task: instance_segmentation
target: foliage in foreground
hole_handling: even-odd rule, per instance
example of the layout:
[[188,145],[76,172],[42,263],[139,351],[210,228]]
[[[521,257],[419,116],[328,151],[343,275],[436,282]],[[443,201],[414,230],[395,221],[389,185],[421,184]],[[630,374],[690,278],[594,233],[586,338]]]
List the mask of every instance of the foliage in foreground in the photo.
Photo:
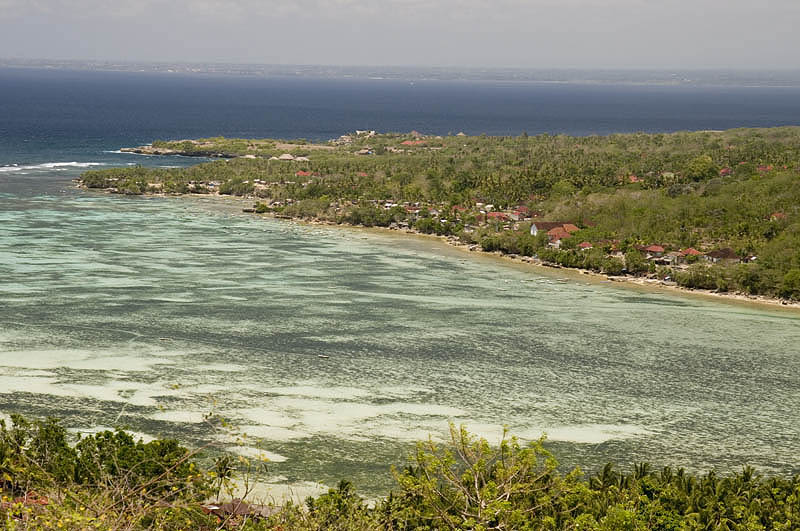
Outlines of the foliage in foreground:
[[419,442],[408,467],[392,470],[398,486],[389,496],[372,504],[366,503],[345,479],[327,493],[300,506],[289,501],[268,518],[243,515],[222,519],[202,513],[199,505],[212,491],[213,475],[199,471],[193,454],[172,441],[136,442],[125,432],[105,432],[84,438],[74,446],[68,445],[66,432],[55,420],[28,422],[16,416],[10,429],[0,422],[0,473],[3,495],[0,518],[7,529],[181,529],[324,530],[456,530],[460,529],[613,531],[620,530],[788,530],[800,528],[800,478],[760,478],[750,467],[733,476],[719,477],[713,472],[698,477],[669,467],[657,471],[642,463],[630,473],[616,472],[611,465],[587,479],[577,469],[565,475],[558,472],[556,460],[545,448],[542,440],[527,444],[506,436],[497,447],[451,426],[451,440],[444,444]]
[[199,527],[213,523],[199,508],[196,501],[204,499],[211,493],[212,477],[200,470],[194,459],[196,454],[180,446],[175,440],[156,440],[148,443],[136,442],[131,435],[123,431],[105,431],[79,439],[75,445],[71,444],[66,430],[54,419],[32,422],[14,414],[10,428],[0,419],[0,491],[3,495],[0,519],[8,529],[129,529]]

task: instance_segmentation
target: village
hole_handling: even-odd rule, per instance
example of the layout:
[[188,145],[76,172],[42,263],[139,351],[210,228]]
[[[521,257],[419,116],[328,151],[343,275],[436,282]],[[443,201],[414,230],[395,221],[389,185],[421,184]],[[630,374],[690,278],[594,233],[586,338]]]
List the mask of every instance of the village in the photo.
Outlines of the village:
[[[634,249],[649,266],[647,270],[653,274],[658,266],[682,270],[697,262],[728,265],[756,261],[756,256],[739,256],[730,246],[701,251],[692,247],[678,248],[662,242],[623,243],[614,239],[589,240],[581,238],[583,229],[592,229],[592,222],[544,221],[541,213],[525,205],[502,209],[475,199],[470,206],[403,201],[390,199],[349,200],[341,199],[330,202],[325,213],[318,216],[292,215],[292,207],[303,201],[291,198],[271,199],[277,190],[292,187],[307,188],[323,177],[320,172],[303,169],[294,172],[295,180],[268,181],[261,179],[244,180],[241,185],[252,185],[252,193],[244,194],[244,198],[258,201],[255,206],[242,209],[248,213],[271,213],[277,217],[291,219],[296,217],[322,223],[347,223],[346,212],[360,206],[367,206],[390,215],[386,223],[377,223],[389,229],[443,235],[453,243],[466,243],[471,251],[484,250],[469,237],[479,231],[527,233],[534,237],[546,237],[546,248],[579,252],[602,249],[607,257],[621,260],[624,265],[626,253]],[[226,195],[221,181],[190,180],[186,183],[189,193],[207,193],[217,195]],[[309,157],[284,154],[269,157],[269,161],[309,163]],[[157,193],[162,191],[162,183],[148,183],[148,190]],[[356,136],[368,138],[375,135],[375,131],[357,131]],[[776,211],[769,218],[778,221],[786,218],[785,214]],[[405,145],[423,145],[425,140],[409,140],[401,143]],[[352,138],[345,134],[337,142],[350,145]],[[356,172],[357,177],[368,177],[367,172]],[[640,178],[631,175],[630,182],[641,182]],[[521,256],[525,260],[537,257]],[[243,158],[255,158],[250,154]]]
[[[244,211],[315,223],[371,227],[438,236],[469,250],[500,254],[517,260],[617,276],[677,283],[680,287],[787,297],[800,292],[800,270],[785,277],[795,265],[782,254],[798,211],[791,193],[797,170],[791,156],[795,130],[771,130],[773,152],[754,141],[767,132],[747,131],[606,137],[471,137],[462,133],[439,136],[410,133],[381,133],[364,128],[318,144],[303,140],[209,138],[196,140],[160,141],[133,150],[145,154],[188,154],[226,159],[182,169],[136,167],[85,172],[81,185],[122,194],[205,195],[236,196],[251,202]],[[760,196],[742,209],[741,197]]]
[[[386,227],[390,229],[419,233],[420,219],[426,219],[444,226],[463,227],[460,234],[444,233],[454,243],[479,230],[491,229],[495,231],[526,232],[535,237],[545,235],[548,248],[585,252],[597,248],[603,249],[608,257],[624,260],[626,252],[633,250],[638,251],[644,260],[653,265],[649,270],[653,271],[658,266],[670,267],[679,270],[701,261],[711,264],[725,264],[748,263],[757,260],[756,256],[739,256],[730,246],[702,252],[692,247],[678,248],[659,243],[624,245],[618,240],[581,241],[575,244],[576,239],[580,239],[582,228],[572,222],[540,220],[539,213],[522,204],[512,209],[497,210],[494,205],[476,201],[473,207],[415,202],[373,199],[367,201],[341,200],[330,203],[330,208],[338,219],[349,209],[366,203],[374,208],[395,213],[395,218]],[[279,214],[298,201],[289,198],[284,200],[267,201],[259,208],[245,208],[245,212],[275,212],[279,217],[292,218]],[[280,185],[297,184],[290,181],[267,183],[256,179],[255,184],[257,197],[258,190]],[[320,174],[301,170],[296,173],[297,177],[318,177]],[[470,244],[469,249],[475,251],[484,250],[477,244]],[[781,213],[774,213],[772,217],[779,220],[785,215]],[[316,222],[332,221],[313,217]],[[312,181],[297,183],[306,187]],[[440,233],[435,230],[425,230],[426,233]],[[592,223],[586,223],[584,228],[590,228]]]

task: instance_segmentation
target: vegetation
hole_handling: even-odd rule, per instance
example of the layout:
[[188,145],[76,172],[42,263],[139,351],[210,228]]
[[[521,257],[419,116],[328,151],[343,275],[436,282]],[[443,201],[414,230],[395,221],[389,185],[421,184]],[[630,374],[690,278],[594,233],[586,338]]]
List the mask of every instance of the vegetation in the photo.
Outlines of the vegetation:
[[[251,156],[218,161],[181,169],[125,168],[87,172],[83,177],[84,186],[130,194],[155,193],[219,193],[254,197],[259,203],[257,210],[285,216],[370,226],[407,226],[421,232],[457,237],[487,250],[535,257],[568,267],[582,267],[608,273],[659,275],[683,286],[800,299],[800,127],[665,134],[636,134],[584,137],[551,136],[489,137],[425,137],[394,134],[353,136],[321,146],[301,142],[205,139],[184,147]],[[653,262],[635,252],[654,243],[672,252],[692,247],[704,253],[729,247],[742,263],[723,262],[712,266],[704,260],[692,267],[657,269]],[[568,221],[581,229],[555,250],[548,239],[529,236],[530,222],[538,220]],[[269,160],[291,146],[290,153],[310,159],[297,161]],[[526,213],[512,218],[491,215],[521,210]],[[591,253],[578,248],[580,241],[592,244]],[[179,150],[183,144],[162,143],[155,144]]]
[[202,510],[201,503],[210,495],[222,469],[232,468],[219,460],[211,470],[201,471],[195,455],[172,441],[135,442],[126,432],[103,432],[70,445],[65,430],[54,420],[29,422],[15,415],[11,428],[0,421],[0,489],[3,494],[0,519],[8,529],[163,529],[337,530],[427,530],[464,529],[613,531],[628,530],[797,530],[800,520],[800,478],[761,478],[750,467],[725,478],[711,472],[700,477],[669,468],[653,470],[646,464],[638,465],[629,473],[617,472],[610,464],[587,479],[578,468],[563,475],[542,440],[526,444],[506,435],[497,447],[452,426],[449,443],[420,442],[405,469],[391,469],[397,483],[396,489],[372,505],[365,502],[346,479],[317,499],[308,498],[303,506],[291,502],[259,512],[245,510],[219,515]]
[[196,502],[211,494],[212,479],[208,473],[202,472],[193,460],[194,454],[173,440],[158,440],[148,443],[136,442],[131,435],[122,431],[106,431],[80,439],[73,446],[65,429],[54,419],[31,422],[19,416],[13,416],[10,428],[0,419],[0,490],[3,494],[0,517],[6,528],[89,529],[175,528],[178,521],[181,528],[206,526],[214,522],[203,514]]

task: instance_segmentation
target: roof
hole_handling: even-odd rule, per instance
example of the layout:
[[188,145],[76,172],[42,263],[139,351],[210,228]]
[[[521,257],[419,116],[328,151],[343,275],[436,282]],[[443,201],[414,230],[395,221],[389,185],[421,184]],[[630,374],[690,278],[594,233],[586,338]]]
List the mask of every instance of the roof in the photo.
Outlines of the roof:
[[706,253],[706,256],[711,258],[718,259],[727,259],[738,260],[739,258],[737,254],[730,248],[724,248],[720,249]]
[[299,170],[301,171],[297,171],[295,175],[299,177],[308,177],[312,175],[313,174],[309,171],[305,171]]
[[552,241],[560,240],[566,238],[570,238],[570,233],[566,231],[563,227],[556,227],[547,232],[548,235]]
[[695,249],[690,247],[681,251],[680,254],[683,256],[698,256],[702,254],[702,253]]
[[585,241],[578,245],[579,248],[584,249],[588,249],[593,247],[594,246],[590,243]]
[[531,225],[537,227],[537,230],[548,231],[558,227],[562,227],[566,224],[563,222],[552,222],[540,221],[536,221]]
[[656,245],[652,245],[645,247],[645,251],[656,253],[662,253],[664,252],[664,248],[662,246]]
[[580,230],[576,225],[569,223],[567,223],[563,225],[564,230],[571,234],[571,233],[576,232]]
[[277,158],[280,160],[293,160],[295,159],[293,155],[286,153],[284,153]]
[[507,214],[500,212],[490,212],[486,215],[490,218],[492,218],[504,220],[508,220],[509,218]]

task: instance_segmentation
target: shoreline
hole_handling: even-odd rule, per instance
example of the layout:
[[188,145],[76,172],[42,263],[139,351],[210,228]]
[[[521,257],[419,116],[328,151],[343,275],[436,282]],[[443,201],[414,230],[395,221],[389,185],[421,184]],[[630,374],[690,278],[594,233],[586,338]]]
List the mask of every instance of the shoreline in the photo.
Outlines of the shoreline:
[[[460,242],[451,237],[423,233],[412,229],[391,229],[387,227],[369,227],[338,223],[330,221],[279,216],[272,213],[243,212],[240,210],[236,213],[258,217],[291,222],[308,226],[322,226],[348,230],[363,231],[406,238],[411,237],[424,238],[430,241],[435,241],[473,257],[493,258],[507,264],[513,264],[522,269],[533,270],[550,276],[556,272],[576,280],[591,280],[594,284],[606,283],[623,288],[652,293],[673,294],[691,298],[700,298],[704,300],[776,310],[787,311],[800,316],[800,301],[796,302],[762,296],[753,296],[741,293],[721,292],[688,288],[664,283],[659,280],[625,275],[611,276],[591,270],[551,265],[536,258],[504,254],[498,251],[490,252],[479,249],[471,249],[471,245]],[[238,207],[243,203],[254,201],[254,197],[222,196],[218,194],[156,194],[150,193],[138,197],[210,199],[217,201],[236,202]],[[110,191],[96,190],[110,195],[120,195]],[[79,183],[78,188],[89,191]]]
[[[513,265],[524,272],[533,270],[539,275],[567,277],[571,281],[589,281],[594,284],[605,284],[621,288],[650,293],[671,294],[691,298],[697,298],[709,301],[766,309],[787,311],[800,315],[800,302],[793,302],[761,296],[750,296],[745,294],[685,288],[681,286],[666,284],[659,280],[627,276],[611,276],[591,270],[550,265],[532,257],[525,257],[527,260],[514,255],[508,255],[498,252],[489,252],[481,250],[470,250],[467,244],[453,242],[446,237],[422,233],[411,230],[397,230],[380,227],[369,227],[311,221],[292,218],[285,220],[305,225],[332,227],[348,230],[372,232],[386,236],[409,237],[416,237],[438,242],[475,258],[494,259],[506,265]],[[279,219],[273,216],[258,214],[261,216]]]

